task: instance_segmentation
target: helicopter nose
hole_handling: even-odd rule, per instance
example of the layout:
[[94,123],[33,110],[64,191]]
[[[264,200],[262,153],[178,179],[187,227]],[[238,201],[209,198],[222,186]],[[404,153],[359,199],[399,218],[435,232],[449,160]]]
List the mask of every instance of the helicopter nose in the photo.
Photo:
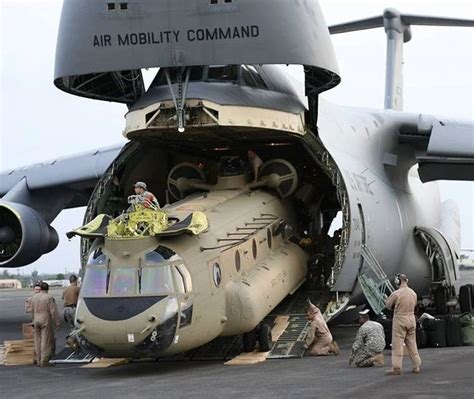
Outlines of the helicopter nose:
[[[139,345],[135,346],[135,350],[144,355],[151,356],[156,356],[163,352],[171,346],[175,338],[178,321],[178,313],[176,312],[152,328],[147,326],[144,330],[150,331],[148,335]],[[149,321],[152,317],[157,318],[154,315],[149,318]]]
[[89,311],[96,317],[102,320],[113,321],[123,321],[139,315],[158,303],[164,300],[167,296],[151,296],[147,297],[102,297],[96,298],[92,297],[83,299]]

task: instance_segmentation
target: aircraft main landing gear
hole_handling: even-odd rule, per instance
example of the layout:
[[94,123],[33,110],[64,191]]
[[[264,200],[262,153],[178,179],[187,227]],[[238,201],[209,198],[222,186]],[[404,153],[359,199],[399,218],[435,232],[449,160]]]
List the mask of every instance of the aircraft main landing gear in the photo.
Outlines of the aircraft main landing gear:
[[243,333],[243,352],[254,352],[255,348],[258,341],[259,347],[259,351],[264,352],[270,351],[273,343],[272,340],[271,328],[267,323],[262,323],[253,330],[247,333]]
[[461,285],[459,292],[459,300],[461,313],[470,313],[472,310],[473,306],[472,301],[471,286],[467,284],[462,286]]

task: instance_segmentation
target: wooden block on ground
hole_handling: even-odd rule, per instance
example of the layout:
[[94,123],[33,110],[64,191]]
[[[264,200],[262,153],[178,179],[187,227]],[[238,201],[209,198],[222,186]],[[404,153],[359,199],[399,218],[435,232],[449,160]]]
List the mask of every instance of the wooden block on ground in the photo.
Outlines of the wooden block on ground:
[[6,341],[4,342],[3,359],[3,364],[8,366],[19,365],[28,365],[33,364],[34,352],[34,347],[33,340],[28,339],[26,340],[18,340]]
[[[224,363],[226,365],[249,365],[258,363],[263,362],[267,359],[269,352],[252,351],[254,352],[243,353]],[[272,337],[273,343],[277,341],[289,325],[289,316],[276,316],[275,323],[272,329]]]
[[128,358],[101,358],[96,360],[95,360],[85,365],[81,366],[81,368],[106,368],[114,366],[123,365],[129,363],[130,359]]
[[4,359],[5,349],[3,345],[1,346],[0,347],[0,365],[4,365]]

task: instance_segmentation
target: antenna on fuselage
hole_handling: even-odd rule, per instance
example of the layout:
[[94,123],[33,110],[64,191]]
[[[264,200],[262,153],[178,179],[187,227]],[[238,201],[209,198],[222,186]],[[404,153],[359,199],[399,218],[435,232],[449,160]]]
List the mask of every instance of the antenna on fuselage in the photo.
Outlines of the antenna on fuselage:
[[424,16],[402,14],[397,9],[389,8],[384,10],[383,15],[336,25],[330,26],[329,30],[331,34],[343,33],[384,27],[387,38],[386,73],[385,82],[385,109],[391,109],[401,111],[403,108],[403,43],[410,41],[412,36],[411,29],[411,25],[438,26],[467,27],[474,27],[474,20],[470,20],[451,18]]

